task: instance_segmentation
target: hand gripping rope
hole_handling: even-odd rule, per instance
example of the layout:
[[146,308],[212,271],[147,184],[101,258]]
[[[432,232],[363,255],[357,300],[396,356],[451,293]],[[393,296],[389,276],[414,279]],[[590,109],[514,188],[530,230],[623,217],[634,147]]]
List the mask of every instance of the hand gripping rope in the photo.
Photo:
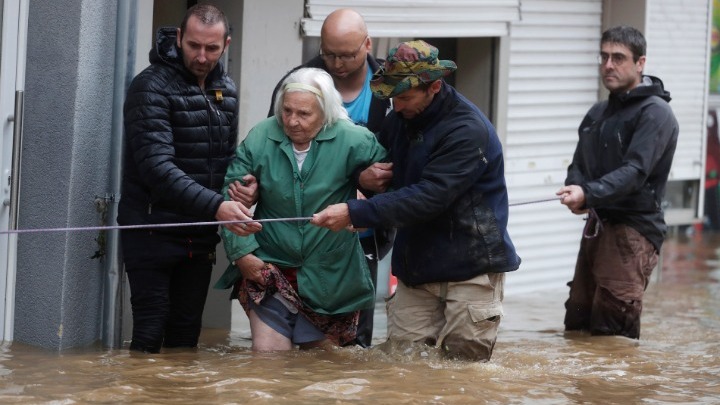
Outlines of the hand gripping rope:
[[[275,222],[292,222],[309,221],[313,217],[289,217],[287,218],[257,219],[225,221],[213,221],[201,222],[179,223],[146,224],[126,225],[104,226],[78,227],[52,228],[43,228],[23,229],[0,231],[0,235],[5,234],[39,233],[58,232],[95,231],[136,229],[186,227],[193,226],[212,226],[228,224],[237,224]],[[508,204],[508,206],[517,206],[559,200],[559,197],[540,199]]]

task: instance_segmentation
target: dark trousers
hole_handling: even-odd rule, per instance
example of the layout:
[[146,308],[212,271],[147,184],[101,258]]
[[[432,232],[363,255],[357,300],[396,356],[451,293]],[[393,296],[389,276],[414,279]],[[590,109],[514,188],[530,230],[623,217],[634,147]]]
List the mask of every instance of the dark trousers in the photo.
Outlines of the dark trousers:
[[[188,255],[185,245],[178,245],[177,251],[170,246],[168,240],[158,241],[151,236],[135,234],[137,238],[130,239],[123,235],[123,250],[125,257],[125,268],[130,286],[133,323],[131,350],[158,353],[162,347],[196,347],[202,326],[202,316],[208,292],[214,258],[214,254],[194,252]],[[142,242],[148,243],[143,247]]]
[[658,253],[650,242],[634,229],[626,225],[610,224],[605,221],[602,231],[594,238],[583,238],[578,257],[573,280],[569,284],[570,288],[569,299],[565,302],[566,312],[564,323],[566,330],[585,330],[594,335],[620,335],[635,339],[639,338],[643,296],[651,274],[658,261]]
[[[365,309],[360,312],[357,334],[356,343],[363,347],[370,347],[372,340],[374,317],[374,303],[372,308]],[[368,236],[360,239],[360,240],[370,272],[375,292],[377,289],[378,257],[377,247],[374,236]]]

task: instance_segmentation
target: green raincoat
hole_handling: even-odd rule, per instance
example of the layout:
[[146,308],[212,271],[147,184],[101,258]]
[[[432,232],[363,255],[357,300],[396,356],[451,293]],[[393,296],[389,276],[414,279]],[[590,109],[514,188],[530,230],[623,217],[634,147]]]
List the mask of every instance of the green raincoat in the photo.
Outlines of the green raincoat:
[[[276,118],[272,117],[261,122],[250,131],[246,139],[237,147],[235,159],[228,168],[223,193],[228,201],[228,185],[249,173],[257,178],[259,185],[259,197],[254,219],[276,218],[309,217],[332,204],[342,203],[355,197],[356,189],[353,173],[385,158],[387,153],[368,129],[344,120],[322,129],[313,141],[301,171],[298,170],[291,143]],[[311,224],[307,221],[263,222],[263,231],[247,237],[240,237],[223,228],[221,233],[227,255],[231,262],[251,252],[264,261],[281,266],[298,268],[298,292],[304,303],[316,312],[330,315],[350,312],[371,307],[374,300],[374,290],[369,272],[357,234],[346,231],[334,232]],[[241,276],[238,268],[231,264],[215,287],[230,288]]]

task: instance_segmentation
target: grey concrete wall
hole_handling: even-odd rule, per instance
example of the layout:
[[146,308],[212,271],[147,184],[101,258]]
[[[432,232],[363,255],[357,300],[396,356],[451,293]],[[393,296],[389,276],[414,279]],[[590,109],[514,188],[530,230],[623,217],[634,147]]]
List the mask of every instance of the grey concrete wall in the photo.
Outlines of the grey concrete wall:
[[[29,3],[25,113],[19,222],[21,228],[92,226],[100,222],[94,203],[96,196],[104,196],[107,191],[112,109],[114,56],[117,0],[56,0]],[[91,344],[101,338],[102,295],[102,263],[91,257],[98,248],[96,232],[77,232],[68,234],[24,234],[19,237],[16,294],[15,341],[48,348],[60,349]]]

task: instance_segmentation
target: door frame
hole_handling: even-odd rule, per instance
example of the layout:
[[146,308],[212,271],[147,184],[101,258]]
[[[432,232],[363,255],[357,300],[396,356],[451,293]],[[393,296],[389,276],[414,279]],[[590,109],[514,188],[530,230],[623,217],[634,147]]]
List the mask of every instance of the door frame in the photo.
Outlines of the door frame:
[[[13,173],[13,167],[19,168],[19,162],[13,162],[13,151],[16,146],[16,135],[22,132],[16,130],[16,125],[21,130],[22,124],[22,108],[19,109],[19,117],[16,117],[16,103],[21,103],[24,91],[28,14],[29,0],[0,0],[2,10],[0,35],[0,117],[2,141],[0,145],[0,168],[1,178],[0,195],[2,202],[0,209],[0,230],[6,231],[13,227],[12,208],[17,211],[18,207],[11,207],[11,184],[19,184],[18,173]],[[0,262],[0,335],[3,341],[13,341],[14,328],[16,259],[17,234],[2,234],[0,238]]]

